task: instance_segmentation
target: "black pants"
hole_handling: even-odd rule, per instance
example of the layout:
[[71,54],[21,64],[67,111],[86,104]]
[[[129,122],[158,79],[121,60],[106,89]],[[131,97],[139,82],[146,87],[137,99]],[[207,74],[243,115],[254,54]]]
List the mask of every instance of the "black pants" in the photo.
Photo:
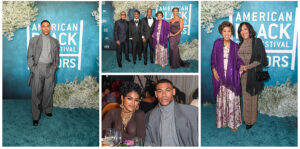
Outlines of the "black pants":
[[125,58],[128,59],[129,59],[128,44],[128,42],[126,41],[124,41],[119,44],[121,45],[117,45],[117,52],[116,53],[118,65],[121,65],[122,59],[122,49],[124,49],[125,53]]
[[150,38],[146,38],[145,37],[146,41],[147,42],[143,43],[143,50],[144,48],[143,52],[144,58],[144,62],[148,63],[147,62],[147,49],[149,44],[150,48],[150,60],[153,61],[154,55],[153,43],[153,39],[151,36]]
[[132,51],[133,61],[136,62],[136,56],[138,53],[139,60],[142,56],[142,42],[140,38],[132,38],[134,39],[130,41],[132,41]]

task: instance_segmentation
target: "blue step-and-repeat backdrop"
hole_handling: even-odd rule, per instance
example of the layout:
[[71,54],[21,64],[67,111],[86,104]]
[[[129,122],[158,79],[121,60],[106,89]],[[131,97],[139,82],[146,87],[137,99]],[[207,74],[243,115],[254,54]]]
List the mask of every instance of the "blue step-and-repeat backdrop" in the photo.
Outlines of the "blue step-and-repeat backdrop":
[[50,21],[52,28],[50,34],[60,41],[60,59],[59,68],[57,71],[57,83],[65,83],[66,80],[73,81],[76,76],[80,82],[86,76],[91,75],[97,77],[99,76],[99,70],[97,57],[99,57],[99,28],[95,19],[92,15],[92,12],[98,8],[97,2],[36,2],[36,6],[39,10],[35,22],[32,22],[30,26],[26,28],[18,29],[15,33],[13,40],[9,41],[3,35],[3,99],[29,99],[31,96],[31,87],[27,86],[27,82],[29,74],[27,63],[27,48],[30,38],[38,35],[41,33],[40,26],[40,22],[45,19]]
[[[154,18],[157,11],[162,11],[164,14],[163,20],[169,21],[173,16],[172,14],[172,10],[175,6],[179,8],[179,15],[184,21],[184,29],[183,29],[181,38],[180,43],[183,43],[187,41],[191,41],[195,39],[198,39],[199,21],[198,8],[198,2],[196,1],[163,1],[161,5],[158,6],[158,8],[152,10],[152,15]],[[113,32],[114,26],[113,13],[114,15],[114,9],[112,5],[112,2],[102,2],[102,36],[102,50],[115,50],[115,44]],[[129,19],[133,19],[133,15],[134,11],[130,10],[131,11],[127,12]],[[142,14],[141,13],[140,18],[141,20],[146,15]]]
[[261,38],[264,44],[267,54],[269,65],[266,70],[269,71],[271,79],[264,83],[266,86],[271,85],[276,85],[276,82],[285,83],[288,78],[290,78],[292,82],[297,83],[297,60],[297,35],[295,23],[296,15],[297,2],[279,2],[281,1],[274,2],[270,2],[245,1],[241,3],[241,7],[239,10],[235,10],[233,15],[228,17],[217,20],[214,24],[213,32],[208,34],[205,29],[201,28],[201,84],[202,102],[208,101],[215,103],[215,99],[213,97],[212,74],[210,64],[210,58],[214,41],[218,38],[222,38],[218,31],[218,26],[224,21],[229,21],[233,23],[236,31],[233,40],[238,43],[237,31],[238,27],[241,22],[248,22],[253,25],[254,28],[257,33],[257,37]]

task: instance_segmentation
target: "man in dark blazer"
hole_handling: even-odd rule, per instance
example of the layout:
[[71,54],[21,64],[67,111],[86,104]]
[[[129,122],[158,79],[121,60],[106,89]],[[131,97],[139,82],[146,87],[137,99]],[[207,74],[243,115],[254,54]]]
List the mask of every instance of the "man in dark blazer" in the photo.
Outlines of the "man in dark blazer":
[[154,53],[153,40],[152,35],[154,31],[154,29],[155,21],[156,21],[154,17],[152,17],[152,10],[153,9],[149,8],[147,10],[147,16],[142,19],[141,22],[142,22],[141,26],[141,30],[143,46],[144,64],[147,65],[147,49],[149,44],[150,50],[150,60],[152,64],[154,61]]
[[141,22],[139,18],[140,14],[141,13],[137,10],[135,10],[134,13],[134,19],[132,19],[129,23],[129,40],[131,40],[132,44],[132,49],[133,63],[136,64],[136,56],[138,52],[139,61],[140,59],[141,61],[142,53],[142,47],[141,26]]
[[147,146],[198,146],[198,108],[191,106],[177,103],[173,100],[176,92],[172,82],[166,79],[162,79],[157,82],[156,88],[155,95],[159,101],[158,107],[147,113],[146,118],[146,134],[144,143],[146,147]]
[[56,82],[56,71],[58,67],[59,59],[59,41],[49,35],[51,29],[50,22],[46,20],[41,22],[41,26],[42,34],[38,36],[31,38],[29,43],[27,56],[27,60],[28,66],[30,70],[30,74],[28,82],[28,85],[32,85],[32,96],[31,103],[33,123],[34,126],[37,126],[40,118],[41,112],[45,113],[46,115],[50,117],[52,116],[53,102],[53,97],[54,89]]
[[114,29],[114,36],[117,46],[116,52],[118,64],[119,67],[122,67],[122,50],[124,47],[125,57],[128,62],[130,62],[129,56],[128,45],[128,21],[126,19],[126,11],[125,13],[124,11],[120,13],[120,17],[121,19],[115,22]]

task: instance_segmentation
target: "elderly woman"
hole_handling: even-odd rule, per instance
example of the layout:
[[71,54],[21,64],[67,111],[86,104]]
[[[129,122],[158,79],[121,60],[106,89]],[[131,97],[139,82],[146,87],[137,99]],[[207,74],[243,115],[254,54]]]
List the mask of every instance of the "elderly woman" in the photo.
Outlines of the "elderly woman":
[[106,128],[113,128],[122,132],[123,141],[124,140],[131,140],[135,137],[138,137],[143,139],[144,141],[145,133],[145,114],[143,111],[139,110],[139,105],[141,94],[141,90],[140,86],[135,83],[131,82],[125,82],[121,88],[121,97],[122,103],[120,106],[120,108],[116,108],[109,111],[102,122],[102,132],[103,136],[104,136]]
[[156,13],[157,21],[155,21],[155,25],[153,35],[153,46],[155,50],[155,64],[157,64],[161,65],[162,69],[166,67],[164,66],[168,64],[168,57],[167,53],[168,39],[170,32],[170,28],[168,22],[162,19],[163,17],[163,12],[161,11],[159,11]]
[[257,106],[258,94],[262,91],[263,87],[263,80],[256,80],[256,72],[262,71],[262,68],[268,65],[265,49],[261,39],[255,37],[256,33],[251,25],[251,24],[244,22],[239,25],[238,31],[238,35],[240,42],[240,49],[238,54],[242,59],[245,63],[244,72],[241,77],[242,90],[243,100],[243,118],[245,122],[247,130],[251,128],[256,121],[257,115]]
[[240,74],[239,70],[242,65],[243,67],[243,62],[239,56],[238,57],[238,52],[239,46],[234,42],[230,39],[234,33],[234,29],[232,24],[228,21],[224,21],[219,27],[219,32],[223,38],[217,39],[214,43],[213,50],[211,56],[211,67],[213,74],[212,81],[213,79],[213,88],[214,96],[217,100],[216,107],[216,122],[217,128],[221,128],[230,127],[234,133],[238,128],[242,123],[241,121],[240,98]]

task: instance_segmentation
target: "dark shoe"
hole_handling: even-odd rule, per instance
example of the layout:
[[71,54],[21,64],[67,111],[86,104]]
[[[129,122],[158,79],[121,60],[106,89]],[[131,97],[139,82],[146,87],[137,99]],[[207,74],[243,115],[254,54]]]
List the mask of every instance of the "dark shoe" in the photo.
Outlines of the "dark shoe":
[[139,58],[139,61],[141,61],[141,58]]
[[147,65],[147,62],[144,62],[144,65]]
[[135,60],[133,63],[136,64]]
[[131,62],[131,60],[129,58],[125,60],[129,61],[127,62]]
[[119,67],[122,68],[122,64],[118,64]]
[[52,113],[48,113],[46,114],[48,117],[52,117]]
[[37,126],[38,124],[38,120],[33,120],[33,126]]
[[152,65],[154,62],[152,59],[151,61]]
[[252,128],[253,125],[246,125],[246,130],[250,130],[248,129]]

